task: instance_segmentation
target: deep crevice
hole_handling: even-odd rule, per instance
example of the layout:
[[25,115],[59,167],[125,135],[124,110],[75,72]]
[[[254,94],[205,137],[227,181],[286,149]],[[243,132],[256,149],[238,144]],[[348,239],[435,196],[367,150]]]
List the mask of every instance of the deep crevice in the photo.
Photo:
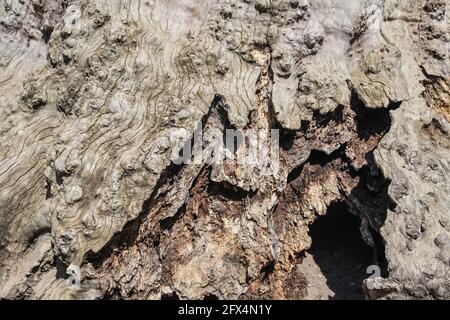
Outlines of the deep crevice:
[[274,272],[275,268],[275,260],[271,260],[265,265],[261,268],[260,273],[261,275],[262,273],[262,281],[266,280],[268,278],[270,274]]
[[333,121],[337,123],[342,123],[344,120],[344,105],[339,105],[331,112],[324,114],[319,113],[321,112],[315,111],[313,116],[314,122],[317,127],[327,127],[331,121]]
[[27,247],[29,247],[35,243],[42,235],[49,234],[51,233],[51,227],[49,226],[44,226],[46,227],[42,227],[35,231],[32,236],[28,239],[27,243]]
[[358,96],[354,89],[351,88],[351,101],[350,103],[351,107],[356,114],[358,136],[363,139],[367,141],[371,136],[378,135],[383,135],[388,132],[391,126],[391,121],[390,111],[398,109],[402,103],[402,101],[391,101],[387,108],[369,108],[365,106],[365,105]]
[[49,199],[52,198],[51,187],[52,184],[50,180],[46,178],[45,188],[46,190],[46,195],[45,197],[47,201]]
[[375,264],[379,266],[381,271],[381,277],[386,278],[389,276],[388,265],[388,263],[385,252],[385,245],[384,240],[380,234],[381,233],[377,232],[371,228],[370,230],[372,237],[374,241],[375,249],[374,247],[375,253]]
[[172,293],[162,294],[161,296],[161,300],[180,300],[180,299],[176,292],[174,290]]
[[162,186],[168,183],[168,181],[179,173],[183,166],[172,163],[169,167],[164,170],[150,196],[143,202],[141,211],[135,219],[128,221],[122,229],[116,233],[104,247],[97,253],[90,251],[86,254],[85,260],[93,264],[97,268],[101,266],[103,262],[107,259],[116,248],[126,248],[133,244],[137,239],[139,232],[139,227],[142,221],[147,215],[154,202],[160,195],[159,193]]
[[169,232],[177,221],[183,216],[186,211],[186,209],[187,203],[185,202],[176,213],[176,214],[163,219],[159,222],[161,231],[165,231]]
[[[311,225],[309,233],[312,239],[312,246],[308,251],[326,279],[326,285],[335,295],[330,299],[363,299],[364,295],[361,286],[363,280],[367,278],[366,269],[368,266],[373,264],[373,258],[374,250],[364,243],[359,230],[359,226],[361,221],[358,217],[350,213],[343,202],[331,204],[326,215],[319,218]],[[321,278],[307,279],[312,286],[317,285]]]
[[[344,143],[337,149],[328,155],[324,152],[319,150],[314,150],[316,149],[311,150],[310,154],[307,160],[289,172],[287,180],[288,184],[298,178],[301,174],[305,165],[307,164],[324,166],[329,163],[335,160],[340,158],[346,160],[345,152],[346,144]],[[350,165],[348,169],[351,169]],[[342,162],[345,163],[345,161]]]
[[213,294],[209,293],[210,294],[205,295],[203,299],[204,300],[219,300],[218,296],[217,296]]
[[226,200],[235,201],[243,201],[247,198],[253,197],[257,193],[254,191],[249,192],[245,190],[226,181],[219,182],[215,182],[210,179],[210,181],[208,184],[208,194],[211,196],[217,196],[225,198]]
[[[151,194],[143,203],[141,211],[135,219],[128,221],[122,229],[117,232],[99,252],[89,251],[86,255],[85,259],[88,263],[92,263],[95,268],[99,268],[108,257],[110,257],[113,251],[118,248],[122,249],[131,246],[137,240],[142,222],[147,216],[151,208],[157,200],[163,198],[165,192],[160,193],[164,186],[171,185],[186,165],[182,162],[175,161],[170,164],[161,174],[156,185]],[[228,118],[224,98],[220,95],[215,95],[208,112],[201,120],[202,128],[205,129],[210,125],[222,126],[221,129],[232,128]],[[185,214],[187,199],[185,203],[177,212],[174,216],[165,218],[160,221],[160,226],[162,231],[171,229],[176,222]],[[193,181],[192,186],[194,186],[205,168],[205,166]],[[192,145],[195,143],[193,135],[186,143]]]
[[356,187],[352,191],[347,200],[347,202],[352,211],[367,218],[372,228],[377,232],[383,226],[386,219],[388,210],[394,210],[396,206],[395,201],[388,195],[388,189],[391,181],[385,177],[375,161],[373,152],[371,152],[366,155],[366,159],[369,165],[364,166],[358,173],[359,181]]
[[42,38],[45,43],[48,43],[53,32],[54,28],[55,27],[46,25],[41,28],[42,36]]
[[63,178],[68,177],[71,175],[71,172],[67,172],[59,171],[55,169],[55,178],[56,182],[58,185],[62,185],[64,181]]
[[66,272],[67,266],[63,261],[63,260],[58,257],[57,257],[54,262],[56,270],[56,279],[68,279],[69,277],[69,276]]

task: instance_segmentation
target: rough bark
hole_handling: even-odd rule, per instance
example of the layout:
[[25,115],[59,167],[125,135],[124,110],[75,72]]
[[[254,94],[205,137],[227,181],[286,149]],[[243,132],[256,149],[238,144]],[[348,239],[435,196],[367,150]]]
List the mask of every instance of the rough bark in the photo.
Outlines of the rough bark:
[[[302,264],[311,245],[310,226],[338,202],[361,220],[361,237],[375,252],[373,264],[383,267],[383,278],[365,280],[361,289],[371,299],[450,299],[450,135],[450,109],[447,2],[443,0],[239,0],[128,1],[106,0],[0,0],[0,297],[12,299],[188,299],[309,299],[308,286],[312,281]],[[211,164],[206,160],[177,165],[171,157],[182,144],[190,143],[199,124],[206,135],[209,128],[223,133],[227,129],[280,130],[279,169],[262,173],[258,168],[238,163]],[[68,285],[68,277],[80,274],[80,285]]]

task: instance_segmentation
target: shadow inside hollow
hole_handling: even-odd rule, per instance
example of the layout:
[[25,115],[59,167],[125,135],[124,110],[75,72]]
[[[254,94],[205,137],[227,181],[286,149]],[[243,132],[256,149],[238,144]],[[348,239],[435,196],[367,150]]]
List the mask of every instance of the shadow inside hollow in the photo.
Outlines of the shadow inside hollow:
[[319,218],[310,228],[310,235],[312,239],[312,245],[309,252],[325,277],[327,285],[335,294],[331,299],[338,300],[357,300],[364,299],[364,295],[361,288],[362,281],[370,276],[366,272],[366,268],[373,263],[373,249],[364,243],[359,230],[360,223],[360,219],[348,211],[345,203],[338,203],[331,206],[325,216]]

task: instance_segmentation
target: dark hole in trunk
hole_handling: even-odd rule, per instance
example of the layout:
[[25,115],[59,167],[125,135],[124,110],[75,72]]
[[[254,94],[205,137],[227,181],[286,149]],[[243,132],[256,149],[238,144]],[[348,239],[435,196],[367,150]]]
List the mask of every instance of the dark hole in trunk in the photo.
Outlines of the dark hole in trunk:
[[[361,221],[358,217],[350,213],[344,203],[338,203],[330,206],[326,215],[318,219],[310,228],[310,235],[312,239],[312,245],[308,253],[310,254],[325,278],[326,285],[330,290],[334,292],[334,297],[331,296],[328,298],[337,300],[360,299],[364,299],[364,295],[361,287],[363,280],[371,276],[365,272],[367,267],[373,264],[374,250],[363,241],[359,228]],[[314,287],[314,282],[320,282],[320,279],[308,279],[309,283]]]

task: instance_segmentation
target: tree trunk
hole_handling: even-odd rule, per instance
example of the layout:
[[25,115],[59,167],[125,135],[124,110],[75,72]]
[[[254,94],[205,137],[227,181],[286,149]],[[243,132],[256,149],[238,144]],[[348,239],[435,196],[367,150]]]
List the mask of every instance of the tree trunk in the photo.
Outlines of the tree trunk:
[[106,0],[0,0],[0,298],[15,299],[362,299],[450,299],[450,109],[447,2],[443,0],[168,0],[128,1]]

